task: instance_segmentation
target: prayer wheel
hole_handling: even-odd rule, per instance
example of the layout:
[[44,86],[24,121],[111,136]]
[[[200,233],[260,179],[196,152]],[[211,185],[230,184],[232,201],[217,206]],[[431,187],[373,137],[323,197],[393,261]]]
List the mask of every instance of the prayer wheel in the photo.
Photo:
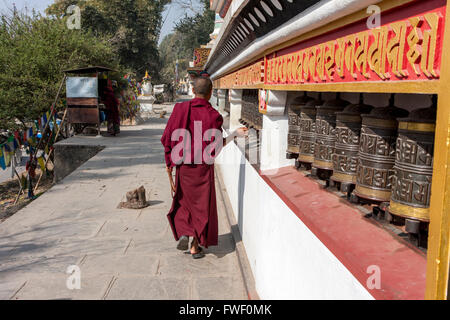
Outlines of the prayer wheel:
[[225,98],[225,102],[224,111],[228,113],[230,113],[230,98],[231,90],[226,90]]
[[363,96],[361,93],[361,98],[359,103],[350,105],[345,108],[344,111],[336,113],[336,128],[335,133],[336,137],[335,150],[332,156],[333,166],[333,175],[330,180],[341,183],[341,191],[348,191],[348,185],[356,185],[356,179],[361,128],[362,122],[361,114],[367,114],[371,112],[374,107],[363,104]]
[[318,169],[333,171],[333,165],[332,156],[334,152],[336,139],[335,133],[336,123],[336,112],[343,111],[345,107],[349,105],[349,102],[341,99],[338,94],[337,99],[325,102],[322,106],[317,107],[315,130],[316,135],[315,136],[314,159],[312,166]]
[[318,100],[309,100],[305,105],[300,108],[300,117],[299,121],[300,127],[299,150],[299,154],[298,161],[305,164],[312,164],[314,161],[315,130],[316,114],[317,110],[316,107],[323,105],[323,102],[320,95]]
[[433,159],[436,113],[436,107],[421,109],[413,111],[408,118],[403,119],[399,119],[398,134],[396,145],[394,173],[392,184],[392,191],[389,212],[394,215],[406,218],[425,222],[429,222],[430,218],[429,210],[433,167]]
[[298,97],[290,104],[288,112],[289,120],[288,142],[287,157],[289,159],[297,159],[299,155],[300,151],[300,109],[309,101],[314,100],[307,96],[305,91],[305,95]]
[[393,106],[393,99],[391,99],[391,105],[387,107],[373,109],[371,113],[367,115],[362,115],[362,125],[359,150],[355,195],[361,198],[377,202],[389,202],[391,194],[391,184],[394,173],[395,155],[395,151],[398,123],[397,118],[408,116],[408,111]]
[[242,100],[241,119],[241,123],[249,127],[254,128],[258,130],[262,128],[262,114],[259,113],[258,102],[258,90],[244,90]]

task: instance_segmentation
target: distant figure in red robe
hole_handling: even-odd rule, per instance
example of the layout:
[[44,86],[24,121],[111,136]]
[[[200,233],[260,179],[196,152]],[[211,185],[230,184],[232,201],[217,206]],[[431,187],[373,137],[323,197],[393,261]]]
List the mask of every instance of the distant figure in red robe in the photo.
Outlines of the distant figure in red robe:
[[168,173],[172,178],[172,170],[176,166],[176,175],[175,182],[172,186],[173,198],[172,208],[167,216],[176,241],[179,241],[177,248],[181,250],[188,250],[189,237],[193,237],[190,250],[194,259],[202,258],[204,254],[200,245],[206,248],[218,245],[218,222],[216,202],[214,171],[214,159],[219,153],[222,147],[237,136],[247,136],[247,128],[240,128],[225,139],[222,135],[223,118],[209,103],[212,92],[212,81],[206,77],[198,77],[194,82],[193,91],[196,97],[190,101],[176,104],[174,108],[163,135],[161,141],[165,149],[165,159]]
[[101,99],[106,108],[106,112],[107,128],[108,133],[115,136],[115,135],[120,133],[120,123],[119,102],[117,98],[116,98],[110,81],[103,87],[101,94]]

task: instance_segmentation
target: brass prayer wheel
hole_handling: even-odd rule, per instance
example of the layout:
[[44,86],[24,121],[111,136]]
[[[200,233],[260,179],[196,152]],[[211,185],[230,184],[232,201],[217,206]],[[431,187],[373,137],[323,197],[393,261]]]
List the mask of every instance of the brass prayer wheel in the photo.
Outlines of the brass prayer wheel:
[[323,103],[320,96],[318,100],[309,100],[305,105],[300,108],[300,117],[299,121],[300,127],[299,150],[299,154],[298,161],[302,163],[311,164],[314,162],[315,129],[316,115],[317,110],[316,107],[321,106]]
[[228,113],[230,113],[230,96],[231,90],[226,90],[225,98],[225,102],[224,111]]
[[332,156],[333,164],[333,176],[330,178],[334,181],[346,184],[356,184],[356,178],[360,137],[362,122],[361,114],[367,114],[371,112],[373,107],[363,103],[361,93],[361,99],[360,103],[347,106],[344,111],[336,113],[336,128],[335,133],[336,137],[335,150]]
[[394,215],[426,222],[430,221],[430,215],[429,211],[433,168],[433,159],[436,113],[436,108],[432,107],[431,108],[421,109],[413,111],[407,119],[399,119],[398,134],[395,158],[394,174],[392,184],[392,191],[389,212]]
[[334,153],[336,138],[335,134],[336,122],[336,112],[343,111],[345,107],[349,105],[349,102],[340,99],[338,95],[337,99],[325,102],[322,106],[317,107],[315,131],[314,161],[312,166],[319,169],[328,170],[333,170],[332,154]]
[[390,107],[374,108],[371,113],[367,115],[362,115],[362,125],[359,150],[355,195],[361,198],[379,202],[389,202],[391,194],[391,184],[394,173],[393,169],[395,162],[395,151],[398,123],[396,118],[408,116],[408,111],[395,107],[392,102]]
[[288,110],[289,122],[288,140],[287,157],[289,159],[294,159],[298,158],[300,151],[300,109],[309,101],[314,100],[307,96],[306,91],[304,96],[297,97],[290,105]]
[[258,130],[262,129],[262,115],[259,111],[258,100],[258,90],[244,90],[242,98],[241,121],[243,123],[250,127],[254,128]]

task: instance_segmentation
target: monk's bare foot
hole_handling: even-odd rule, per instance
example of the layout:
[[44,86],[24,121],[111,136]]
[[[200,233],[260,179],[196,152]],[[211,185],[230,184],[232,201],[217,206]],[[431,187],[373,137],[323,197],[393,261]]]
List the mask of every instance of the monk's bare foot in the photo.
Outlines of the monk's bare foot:
[[198,243],[197,239],[194,238],[192,242],[191,243],[191,247],[190,251],[193,256],[197,256],[204,255],[201,247],[199,247],[199,243]]
[[194,240],[191,245],[191,249],[190,251],[193,259],[200,259],[206,256],[205,255],[203,252],[202,248],[198,246],[198,241]]

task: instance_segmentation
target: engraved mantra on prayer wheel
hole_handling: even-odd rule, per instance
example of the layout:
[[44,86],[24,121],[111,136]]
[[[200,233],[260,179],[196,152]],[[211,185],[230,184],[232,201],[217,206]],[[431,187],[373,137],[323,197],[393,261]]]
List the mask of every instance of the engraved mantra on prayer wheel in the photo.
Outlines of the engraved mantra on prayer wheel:
[[379,202],[386,202],[390,200],[391,190],[391,183],[394,173],[393,169],[395,162],[395,148],[398,123],[396,117],[404,117],[408,115],[408,111],[391,106],[390,107],[376,108],[368,115],[362,115],[362,126],[360,140],[359,155],[357,171],[357,177],[355,193],[358,197]]
[[225,98],[225,102],[224,111],[228,113],[230,113],[230,102],[231,96],[230,98],[231,92],[231,90],[226,90]]
[[243,101],[242,106],[241,117],[244,122],[249,126],[259,130],[262,128],[262,114],[259,113],[258,102],[258,90],[244,90],[242,99]]
[[336,121],[336,112],[343,111],[346,106],[350,104],[349,102],[339,99],[325,102],[322,106],[317,107],[316,121],[315,130],[316,134],[315,139],[314,158],[313,167],[326,170],[333,170],[332,154],[334,153],[336,137],[335,135]]
[[343,112],[336,112],[336,136],[335,151],[332,156],[333,166],[333,173],[332,180],[342,183],[356,184],[356,178],[361,128],[362,119],[360,115],[370,113],[373,107],[362,103],[351,105],[345,108]]
[[316,107],[322,105],[323,101],[321,99],[317,100],[311,100],[307,102],[304,106],[300,108],[300,127],[299,150],[299,154],[298,161],[303,163],[312,164],[314,161],[315,130],[316,114],[317,110]]
[[435,128],[436,112],[436,108],[428,108],[413,111],[408,119],[399,119],[398,136],[396,146],[396,156],[392,186],[392,191],[389,211],[393,214],[401,217],[414,219],[426,222],[430,220],[429,208],[430,202],[433,167],[433,159]]
[[289,119],[288,144],[287,152],[290,158],[297,158],[300,152],[300,113],[301,107],[303,107],[307,102],[313,99],[309,97],[305,96],[298,97],[293,101],[289,107],[288,113]]

